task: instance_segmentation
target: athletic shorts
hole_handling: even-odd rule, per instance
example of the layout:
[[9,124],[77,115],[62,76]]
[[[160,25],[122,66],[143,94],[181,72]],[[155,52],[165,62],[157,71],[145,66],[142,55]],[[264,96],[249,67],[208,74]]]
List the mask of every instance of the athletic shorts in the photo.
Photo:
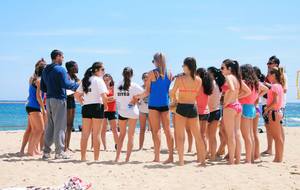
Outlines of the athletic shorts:
[[165,106],[159,107],[149,106],[148,109],[155,110],[159,112],[162,112],[169,111],[169,106]]
[[268,115],[265,115],[265,111],[266,105],[262,105],[262,113],[264,121],[265,124],[269,124],[269,120]]
[[221,110],[217,110],[209,113],[208,122],[219,121],[221,117]]
[[116,112],[104,112],[104,118],[108,119],[110,121],[111,120],[115,120],[116,118]]
[[73,96],[67,96],[67,109],[75,109],[76,107],[75,100]]
[[140,116],[141,114],[146,115],[147,119],[149,115],[149,113],[146,113],[140,112]]
[[243,104],[242,107],[242,117],[246,118],[247,119],[254,119],[256,116],[256,108],[254,104]]
[[198,112],[197,113],[197,108],[195,104],[183,104],[179,103],[177,106],[176,111],[176,113],[184,117],[189,118],[197,118]]
[[128,118],[124,117],[123,117],[120,115],[118,115],[118,119],[121,120],[128,120]]
[[198,116],[200,121],[208,121],[209,117],[209,114],[199,114]]
[[99,119],[103,119],[104,117],[104,108],[103,104],[90,104],[82,106],[82,111],[81,109],[82,117],[82,118],[86,118],[93,119],[91,118]]
[[38,108],[28,107],[26,107],[26,111],[28,115],[29,114],[32,112],[40,112],[42,111]]

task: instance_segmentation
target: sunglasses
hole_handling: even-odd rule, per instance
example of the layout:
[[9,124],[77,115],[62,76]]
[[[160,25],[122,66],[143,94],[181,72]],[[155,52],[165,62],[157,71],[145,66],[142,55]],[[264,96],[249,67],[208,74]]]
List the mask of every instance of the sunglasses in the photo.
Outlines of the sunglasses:
[[272,65],[276,63],[273,62],[268,62],[267,65]]

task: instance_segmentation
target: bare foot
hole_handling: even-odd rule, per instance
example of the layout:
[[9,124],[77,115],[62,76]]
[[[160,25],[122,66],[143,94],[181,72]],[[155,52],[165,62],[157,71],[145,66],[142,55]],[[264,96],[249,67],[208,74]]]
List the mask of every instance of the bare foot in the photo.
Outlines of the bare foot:
[[25,156],[25,153],[24,152],[19,152],[15,154],[19,157],[21,157]]
[[272,155],[272,151],[268,150],[265,151],[260,154],[268,155]]
[[33,154],[36,156],[41,156],[42,154],[43,153],[38,151]]
[[126,158],[125,162],[128,163],[129,162],[129,158]]
[[173,157],[169,158],[165,161],[162,163],[165,164],[173,163]]
[[204,162],[203,162],[198,165],[201,167],[206,167],[206,163]]
[[281,163],[282,161],[283,160],[275,159],[272,161],[276,163]]
[[160,160],[159,159],[155,159],[151,162],[160,162]]
[[227,164],[229,165],[233,165],[234,164],[233,160],[232,162],[228,161]]
[[36,154],[32,153],[27,152],[26,155],[27,156],[32,157]]
[[223,150],[221,151],[217,151],[217,153],[215,153],[219,156],[226,154],[225,153],[225,151]]
[[178,165],[180,166],[184,166],[184,161],[179,161]]
[[229,160],[229,154],[226,154],[224,158],[225,160]]

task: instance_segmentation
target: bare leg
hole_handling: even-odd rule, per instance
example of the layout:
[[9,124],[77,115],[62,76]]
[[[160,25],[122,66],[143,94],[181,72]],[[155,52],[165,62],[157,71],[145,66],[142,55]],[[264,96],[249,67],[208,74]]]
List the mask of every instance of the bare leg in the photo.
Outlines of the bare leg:
[[25,148],[28,142],[32,129],[30,122],[29,115],[28,116],[28,124],[23,136],[22,143],[20,151],[21,156],[22,154],[23,156],[25,152]]
[[186,127],[186,131],[188,139],[188,152],[187,150],[188,153],[192,152],[193,138],[192,134],[189,127]]
[[258,135],[258,129],[259,115],[257,115],[255,119],[253,121],[253,131],[254,143],[253,147],[254,160],[260,159],[260,147]]
[[128,130],[128,140],[127,149],[126,162],[129,162],[130,156],[133,148],[134,140],[134,136],[136,125],[137,120],[135,119],[129,119],[128,122],[129,129]]
[[175,119],[175,115],[177,114],[173,113],[171,114],[172,116],[172,121],[174,133],[175,146],[175,150],[177,150],[177,138],[176,131],[175,128],[176,130],[175,122],[176,124]]
[[212,160],[216,160],[216,156],[217,142],[216,135],[219,122],[219,121],[214,120],[216,121],[214,121],[210,122],[209,125],[208,129],[209,133],[209,143],[210,159]]
[[92,127],[93,131],[92,134],[93,138],[94,152],[94,159],[95,161],[99,160],[100,150],[100,146],[101,142],[100,138],[102,126],[103,119],[94,119],[93,117],[92,122]]
[[117,144],[118,140],[118,136],[117,125],[117,123],[115,119],[113,120],[111,120],[109,121],[110,125],[112,131],[115,144]]
[[179,159],[179,165],[182,166],[184,165],[184,146],[185,136],[185,132],[184,128],[186,127],[186,118],[178,114],[175,114],[175,120],[176,126],[175,131],[176,129],[177,148]]
[[253,120],[242,117],[241,122],[241,128],[242,136],[244,140],[245,145],[246,157],[246,163],[251,163],[252,159],[252,140],[250,132],[251,132],[252,128],[251,125],[252,127]]
[[151,123],[152,131],[152,135],[154,146],[154,158],[153,162],[159,162],[160,160],[160,146],[161,142],[160,133],[160,117],[161,119],[159,112],[155,110],[151,110],[150,108],[149,113],[149,119]]
[[263,154],[272,154],[272,153],[273,137],[272,137],[270,129],[270,122],[269,124],[265,124],[267,139],[267,145],[268,143],[267,148],[268,149],[264,151]]
[[86,155],[87,145],[90,134],[92,127],[92,119],[83,118],[82,120],[83,124],[82,123],[81,140],[80,144],[81,154],[81,159],[82,161],[86,161]]
[[75,113],[75,109],[67,109],[67,128],[65,136],[65,151],[70,150],[70,142],[71,136],[74,120]]
[[161,118],[164,131],[166,138],[169,154],[168,160],[164,161],[164,164],[172,163],[173,161],[173,155],[174,141],[170,128],[170,116],[169,111],[166,111],[161,113]]
[[39,149],[38,147],[42,133],[43,133],[44,123],[42,115],[40,112],[31,112],[29,118],[30,118],[30,122],[32,127],[32,131],[30,136],[29,139],[28,151],[28,155],[32,156],[40,154],[38,150]]
[[142,113],[140,113],[139,117],[140,127],[139,142],[139,149],[140,151],[143,147],[145,135],[146,126],[146,122],[147,118],[146,114]]
[[203,120],[201,120],[199,121],[200,125],[200,130],[201,136],[203,140],[205,147],[206,152],[207,150],[207,121]]
[[240,138],[241,134],[240,128],[241,120],[241,113],[237,113],[234,118],[235,122],[234,125],[235,123],[234,132],[236,145],[235,148],[235,164],[239,164],[240,163],[241,151],[241,142]]
[[274,122],[271,118],[271,112],[269,116],[270,120],[271,131],[270,129],[270,131],[273,138],[275,142],[275,157],[273,161],[276,162],[282,162],[283,158],[284,142],[284,137],[282,127],[280,123],[280,121],[282,118],[282,114],[280,113],[275,113],[275,120]]
[[223,118],[220,123],[221,124],[219,132],[220,144],[217,152],[217,156],[220,156],[225,154],[225,148],[227,144],[227,138],[224,125],[223,122]]
[[104,119],[103,122],[103,124],[101,132],[101,138],[104,149],[105,150],[107,150],[106,142],[106,138],[107,126],[107,119]]
[[119,140],[118,138],[117,148],[115,162],[118,162],[120,158],[120,155],[123,145],[126,134],[126,126],[127,120],[119,120],[119,125],[120,129]]
[[226,134],[227,138],[227,142],[229,155],[229,164],[234,164],[234,160],[236,147],[235,128],[235,121],[236,111],[230,108],[225,108],[223,112],[224,127]]
[[189,128],[190,128],[193,135],[195,139],[197,152],[197,161],[203,166],[205,165],[206,153],[207,155],[204,142],[200,133],[200,129],[199,122],[198,118],[190,118],[188,119],[187,120],[187,124]]

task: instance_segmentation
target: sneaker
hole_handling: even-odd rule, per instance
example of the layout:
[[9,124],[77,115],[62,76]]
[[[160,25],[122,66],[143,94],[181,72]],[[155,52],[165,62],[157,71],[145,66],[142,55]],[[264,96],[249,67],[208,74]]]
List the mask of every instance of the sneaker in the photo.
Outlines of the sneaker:
[[55,154],[55,159],[70,159],[70,156],[65,153],[67,152],[63,152],[59,154]]
[[43,160],[49,160],[50,158],[50,153],[44,153],[42,157]]

